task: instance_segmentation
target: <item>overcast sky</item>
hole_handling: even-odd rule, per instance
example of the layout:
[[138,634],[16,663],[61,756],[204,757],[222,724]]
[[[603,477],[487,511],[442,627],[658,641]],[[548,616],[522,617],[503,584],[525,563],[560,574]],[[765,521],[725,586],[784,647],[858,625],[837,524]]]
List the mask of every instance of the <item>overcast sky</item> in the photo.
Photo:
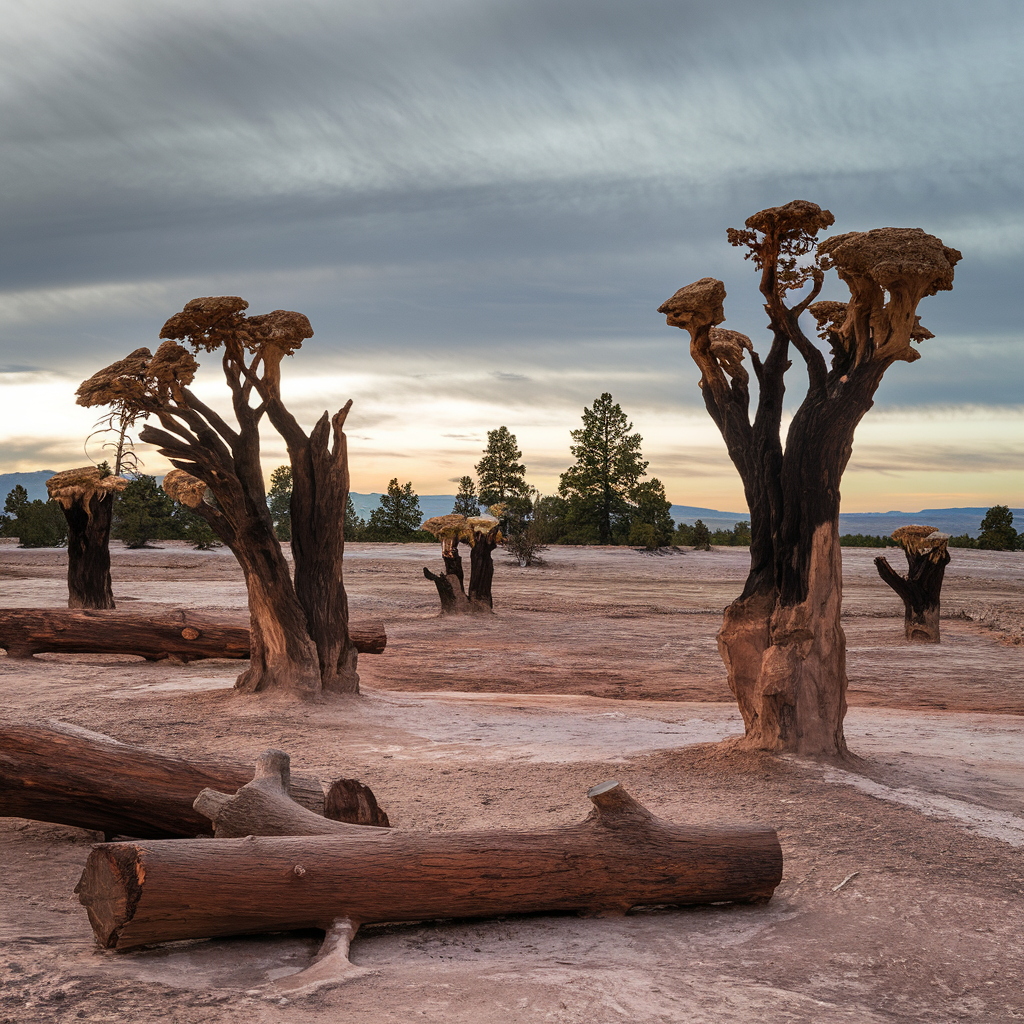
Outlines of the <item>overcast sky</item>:
[[[549,493],[569,463],[569,434],[585,405],[609,390],[643,435],[645,455],[676,503],[743,509],[739,480],[701,403],[685,333],[668,327],[655,308],[680,286],[705,275],[725,280],[727,327],[767,340],[754,273],[724,234],[758,209],[804,197],[832,210],[838,232],[890,225],[923,227],[964,252],[953,291],[923,301],[922,321],[936,334],[917,363],[892,366],[859,432],[844,486],[845,511],[1024,502],[1024,152],[1024,5],[1017,0],[857,2],[629,0],[123,0],[6,0],[0,66],[4,250],[0,316],[0,472],[83,465],[82,443],[95,412],[73,407],[73,390],[84,377],[141,344],[154,347],[162,321],[196,295],[240,294],[255,312],[294,308],[308,314],[317,333],[286,366],[286,392],[307,423],[351,397],[350,447],[355,491],[382,490],[393,475],[424,493],[448,492],[479,458],[487,430],[506,424],[520,441],[531,482]],[[209,356],[197,382],[211,399],[226,391]],[[265,437],[266,466],[285,461],[281,442]],[[166,463],[150,452],[146,470],[163,473]]]

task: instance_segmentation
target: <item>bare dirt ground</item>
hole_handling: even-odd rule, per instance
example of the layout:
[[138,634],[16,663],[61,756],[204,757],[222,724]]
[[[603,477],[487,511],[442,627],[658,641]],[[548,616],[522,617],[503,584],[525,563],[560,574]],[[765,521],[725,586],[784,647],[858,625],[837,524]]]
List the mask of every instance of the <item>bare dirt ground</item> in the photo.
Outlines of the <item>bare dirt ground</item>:
[[[348,773],[369,783],[396,827],[436,831],[574,822],[587,814],[586,788],[616,777],[654,812],[670,820],[756,822],[777,828],[785,856],[784,878],[770,904],[634,913],[616,920],[549,916],[382,927],[359,933],[350,956],[362,972],[342,986],[297,999],[268,998],[267,982],[303,969],[319,945],[314,932],[188,943],[121,954],[99,951],[73,890],[95,834],[54,825],[0,818],[0,1024],[41,1021],[460,1022],[1012,1021],[1024,1015],[1024,554],[954,551],[944,590],[943,644],[911,647],[902,640],[902,607],[874,573],[871,550],[844,551],[844,601],[850,687],[846,734],[855,757],[841,765],[724,752],[713,744],[742,730],[714,643],[722,607],[740,591],[747,558],[742,548],[652,557],[624,549],[551,549],[544,566],[520,570],[498,553],[493,620],[439,620],[436,593],[420,568],[440,562],[433,546],[351,545],[345,562],[354,617],[385,619],[390,643],[383,656],[360,658],[363,696],[308,706],[236,694],[231,687],[242,663],[212,660],[179,666],[130,658],[42,655],[26,661],[0,657],[6,722],[62,720],[175,754],[251,758],[270,745],[290,751],[295,770],[327,777]],[[120,609],[172,606],[244,610],[245,591],[231,555],[164,543],[160,550],[114,551],[114,590]],[[64,553],[0,546],[0,606],[63,606]]]

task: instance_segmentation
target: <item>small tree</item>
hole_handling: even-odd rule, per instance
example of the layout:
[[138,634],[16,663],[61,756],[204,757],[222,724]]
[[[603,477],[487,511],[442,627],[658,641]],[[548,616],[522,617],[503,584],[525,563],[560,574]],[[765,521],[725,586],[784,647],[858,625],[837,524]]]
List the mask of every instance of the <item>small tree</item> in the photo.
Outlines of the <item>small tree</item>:
[[697,519],[691,528],[690,541],[694,550],[710,551],[712,547],[711,541],[712,539],[710,530],[701,519]]
[[630,519],[629,543],[639,545],[651,550],[670,544],[675,530],[675,524],[671,516],[671,503],[667,498],[663,484],[657,477],[635,485],[631,495],[632,507]]
[[67,539],[67,523],[61,508],[56,501],[29,500],[27,492],[21,485],[16,485],[8,494],[5,501],[5,511],[9,516],[3,524],[3,536],[18,537],[20,547],[30,548],[63,546]]
[[[846,709],[845,638],[840,619],[842,569],[838,525],[841,478],[851,454],[855,427],[870,407],[885,370],[896,360],[915,361],[920,355],[910,344],[933,336],[919,324],[915,308],[924,297],[952,288],[954,267],[962,254],[919,229],[886,228],[838,235],[817,243],[817,233],[835,222],[830,212],[803,200],[751,215],[743,230],[729,230],[729,242],[744,249],[760,273],[760,287],[773,341],[763,361],[747,336],[717,327],[724,319],[725,285],[709,277],[685,286],[660,307],[669,325],[688,330],[691,355],[700,369],[703,400],[742,479],[751,519],[750,571],[742,594],[727,610],[718,641],[747,730],[742,747],[835,755],[847,753],[842,724]],[[800,356],[808,377],[808,391],[792,419],[784,448],[781,427],[791,347]],[[834,269],[851,294],[848,302],[816,301],[828,269]],[[832,360],[804,334],[799,321],[806,310],[813,315]],[[747,353],[758,382],[757,411],[751,422]],[[789,294],[806,287],[806,293],[795,302]]]
[[386,493],[381,496],[379,507],[371,512],[366,532],[367,538],[374,541],[407,542],[415,540],[423,517],[421,512],[417,495],[412,487],[411,481],[399,486],[397,477],[391,479]]
[[[220,541],[206,519],[181,502],[174,500],[172,518],[175,538],[190,542],[196,550],[209,550],[220,546]],[[207,494],[206,500],[210,500],[212,496]]]
[[465,475],[458,480],[459,485],[453,508],[452,514],[468,517],[478,516],[480,512],[480,506],[473,477]]
[[990,507],[980,525],[980,534],[977,540],[977,545],[980,549],[995,550],[1015,550],[1018,540],[1018,534],[1013,525],[1013,514],[1007,505]]
[[272,472],[270,489],[267,495],[267,504],[273,520],[275,532],[279,540],[286,541],[291,540],[291,517],[292,475],[290,466],[280,466]]
[[504,425],[487,433],[487,446],[484,450],[484,456],[475,467],[479,483],[479,499],[481,504],[490,505],[507,501],[512,498],[529,496],[529,489],[525,479],[525,466],[518,461],[522,456],[515,436]]
[[365,520],[357,514],[350,494],[346,499],[344,523],[345,535],[349,541],[359,541],[365,539],[367,524]]
[[129,549],[143,548],[151,539],[167,537],[169,532],[173,532],[173,520],[174,504],[168,495],[158,486],[153,476],[141,475],[124,487],[114,507],[111,535],[116,539],[123,541]]
[[629,497],[646,472],[648,463],[641,458],[641,434],[632,433],[632,425],[610,393],[604,393],[582,414],[583,426],[570,432],[573,440],[570,450],[576,461],[560,478],[559,493],[568,503],[567,517],[569,529],[582,538],[590,533],[599,544],[611,544],[616,527],[628,529]]
[[[250,665],[235,684],[245,690],[279,689],[310,696],[322,691],[359,692],[355,650],[348,633],[348,606],[343,581],[343,517],[349,482],[344,424],[351,402],[332,417],[325,412],[308,436],[281,400],[281,362],[314,333],[305,315],[283,310],[246,318],[247,303],[236,295],[194,299],[164,325],[156,354],[142,348],[94,375],[78,389],[78,403],[87,406],[119,404],[159,419],[162,429],[146,424],[140,440],[156,445],[180,473],[165,477],[165,490],[204,518],[237,558],[245,574],[250,607]],[[260,454],[259,426],[264,415],[285,441],[292,471],[291,527],[294,582],[278,541],[267,504]],[[194,353],[220,351],[220,362],[230,394],[236,425],[232,425],[189,390],[198,367]]]

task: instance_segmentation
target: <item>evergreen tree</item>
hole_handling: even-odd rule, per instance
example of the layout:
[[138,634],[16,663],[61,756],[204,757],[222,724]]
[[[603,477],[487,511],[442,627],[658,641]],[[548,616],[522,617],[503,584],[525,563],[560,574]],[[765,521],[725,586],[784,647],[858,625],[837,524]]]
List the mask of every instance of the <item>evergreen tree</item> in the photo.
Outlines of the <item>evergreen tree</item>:
[[378,541],[392,541],[405,542],[416,540],[423,517],[416,494],[412,488],[411,481],[400,486],[396,477],[389,482],[387,493],[381,496],[379,507],[371,512],[366,532],[367,539]]
[[357,514],[350,493],[346,499],[344,518],[344,538],[346,542],[364,540],[367,528],[367,522]]
[[67,541],[67,521],[58,503],[52,500],[44,501],[37,499],[29,502],[27,491],[20,485],[16,485],[7,495],[4,508],[5,513],[0,534],[10,537],[18,537],[20,547],[62,547]]
[[629,543],[641,545],[651,550],[669,544],[675,532],[675,524],[671,516],[671,502],[667,499],[664,487],[658,478],[636,484],[631,495],[633,507],[630,518]]
[[978,548],[992,550],[1014,550],[1017,544],[1018,535],[1016,529],[1012,526],[1013,520],[1013,515],[1008,506],[996,506],[989,508],[980,526],[981,533],[978,538]]
[[221,546],[220,540],[207,521],[187,506],[179,502],[173,502],[172,520],[174,527],[174,538],[191,542],[196,550],[207,550]]
[[174,502],[157,484],[154,476],[140,475],[127,486],[119,495],[114,509],[111,536],[125,542],[129,548],[143,547],[150,539],[172,537],[176,529],[173,518]]
[[271,485],[267,497],[267,504],[273,520],[275,533],[279,540],[290,541],[291,537],[291,516],[292,472],[290,466],[282,465],[273,471],[271,478]]
[[698,518],[692,526],[691,542],[694,550],[699,550],[710,551],[712,538],[710,531],[706,525]]
[[487,444],[482,460],[475,466],[479,484],[479,504],[488,506],[502,502],[507,503],[512,499],[528,497],[530,491],[525,479],[525,466],[518,461],[522,456],[515,437],[505,425],[487,433]]
[[479,502],[476,493],[475,483],[471,476],[465,475],[458,480],[459,487],[453,508],[453,514],[459,514],[469,517],[479,516],[480,512]]
[[591,407],[583,410],[583,427],[570,432],[574,443],[569,447],[577,462],[560,476],[559,493],[568,503],[567,519],[570,535],[582,540],[606,544],[613,542],[613,533],[628,531],[630,507],[628,499],[646,472],[648,463],[641,457],[641,434],[632,433],[632,425],[609,393],[603,393]]

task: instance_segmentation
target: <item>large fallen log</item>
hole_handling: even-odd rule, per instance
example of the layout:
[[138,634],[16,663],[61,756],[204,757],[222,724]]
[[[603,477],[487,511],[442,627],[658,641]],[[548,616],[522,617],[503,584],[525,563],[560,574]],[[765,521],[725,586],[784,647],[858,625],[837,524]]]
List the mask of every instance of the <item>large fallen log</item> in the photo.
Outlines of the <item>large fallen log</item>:
[[588,791],[594,807],[588,819],[576,825],[530,831],[496,830],[445,834],[366,829],[353,836],[253,837],[206,842],[182,840],[152,844],[116,843],[95,846],[76,889],[101,947],[120,950],[165,941],[311,928],[325,929],[334,945],[344,947],[360,924],[544,912],[623,913],[635,906],[764,901],[770,898],[782,875],[782,851],[775,831],[764,827],[677,825],[657,818],[627,794],[617,782],[607,782]]
[[[149,838],[210,837],[215,833],[208,817],[193,809],[194,800],[203,789],[235,790],[251,781],[252,768],[237,762],[185,760],[132,746],[101,735],[65,725],[57,728],[25,727],[0,727],[0,816],[60,823],[116,835]],[[388,821],[369,789],[353,779],[338,779],[326,786],[308,776],[291,777],[288,791],[293,800],[317,815],[329,814],[358,824],[387,825]]]
[[[116,611],[45,609],[0,609],[0,645],[12,657],[28,657],[41,652],[64,653],[135,654],[150,660],[172,659],[182,662],[208,658],[246,659],[250,653],[248,616],[217,616],[180,609],[145,616]],[[349,625],[349,631],[358,653],[379,654],[385,649],[387,640],[384,623],[373,621]]]

